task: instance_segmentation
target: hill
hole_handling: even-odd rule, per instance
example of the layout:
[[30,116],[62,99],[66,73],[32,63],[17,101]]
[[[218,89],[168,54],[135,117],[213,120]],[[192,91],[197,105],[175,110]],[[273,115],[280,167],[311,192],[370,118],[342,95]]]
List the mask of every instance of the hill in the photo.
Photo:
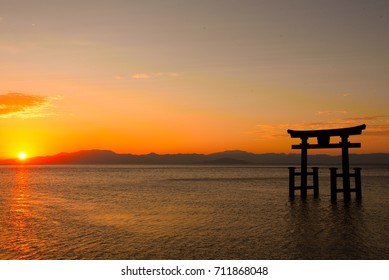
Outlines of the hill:
[[[36,165],[47,164],[165,164],[169,165],[182,164],[198,164],[223,165],[227,164],[234,165],[257,164],[264,165],[271,165],[275,164],[290,165],[294,166],[299,165],[300,159],[300,154],[267,153],[263,154],[257,154],[241,151],[228,151],[210,154],[163,154],[161,155],[153,153],[143,155],[123,154],[118,154],[112,151],[106,150],[85,150],[72,153],[60,153],[56,155],[30,158],[24,161],[24,164]],[[389,164],[389,154],[350,154],[350,162],[353,164]],[[310,165],[339,165],[341,162],[341,156],[319,155],[312,155],[307,158]],[[20,160],[16,159],[9,159],[5,160],[0,160],[0,164],[20,164]]]

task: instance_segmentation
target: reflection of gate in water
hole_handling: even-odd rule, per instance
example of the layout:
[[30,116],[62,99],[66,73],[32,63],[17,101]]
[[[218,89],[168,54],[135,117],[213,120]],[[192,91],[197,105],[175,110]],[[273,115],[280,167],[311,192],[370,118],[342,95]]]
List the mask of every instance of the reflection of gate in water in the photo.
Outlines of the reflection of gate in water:
[[[290,130],[286,131],[290,134],[291,138],[301,138],[301,143],[297,145],[292,145],[292,149],[301,149],[301,168],[300,172],[296,172],[295,167],[289,167],[289,197],[294,198],[295,190],[300,190],[302,199],[307,197],[307,189],[314,189],[314,197],[318,197],[319,191],[318,168],[314,167],[312,172],[308,172],[307,155],[308,149],[317,149],[340,148],[342,152],[342,173],[337,173],[337,168],[330,168],[331,182],[331,200],[336,201],[338,191],[339,192],[343,192],[344,201],[348,202],[351,198],[351,192],[355,192],[357,200],[360,200],[362,196],[361,185],[361,168],[354,168],[355,173],[350,173],[349,160],[349,148],[361,148],[361,143],[350,143],[348,139],[350,135],[361,135],[363,130],[367,127],[365,124],[353,127],[333,129],[317,130]],[[313,186],[308,186],[307,181],[308,175],[313,176]],[[331,137],[338,137],[342,140],[338,143],[331,143]],[[337,178],[342,178],[343,188],[338,189]],[[295,177],[300,175],[300,186],[295,186]],[[355,188],[351,188],[350,181],[351,176],[355,178]],[[317,144],[312,144],[308,143],[309,138],[317,138]]]

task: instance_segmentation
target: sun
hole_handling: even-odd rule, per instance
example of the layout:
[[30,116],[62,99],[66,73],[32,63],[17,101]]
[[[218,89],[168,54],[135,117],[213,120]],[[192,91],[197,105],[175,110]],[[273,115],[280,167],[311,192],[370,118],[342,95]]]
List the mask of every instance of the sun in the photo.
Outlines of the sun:
[[21,151],[20,153],[19,151],[18,158],[21,160],[25,160],[27,158],[27,154],[25,152]]

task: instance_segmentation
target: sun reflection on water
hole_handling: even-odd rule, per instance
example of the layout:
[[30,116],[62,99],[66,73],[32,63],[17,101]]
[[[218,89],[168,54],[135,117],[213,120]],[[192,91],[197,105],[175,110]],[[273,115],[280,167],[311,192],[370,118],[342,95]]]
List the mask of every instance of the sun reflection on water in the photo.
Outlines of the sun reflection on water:
[[9,215],[8,221],[13,232],[9,241],[10,250],[14,252],[20,257],[17,258],[27,258],[30,256],[34,249],[32,245],[35,238],[31,227],[32,221],[34,215],[31,201],[32,195],[33,197],[32,191],[29,185],[28,168],[24,166],[19,166],[16,171],[14,179],[14,184],[11,193],[11,197],[9,207]]

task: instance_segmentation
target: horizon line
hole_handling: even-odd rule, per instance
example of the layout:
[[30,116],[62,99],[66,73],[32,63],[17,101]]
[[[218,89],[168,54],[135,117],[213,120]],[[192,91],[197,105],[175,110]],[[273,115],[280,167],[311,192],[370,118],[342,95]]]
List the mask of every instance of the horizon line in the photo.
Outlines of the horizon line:
[[[67,152],[59,152],[55,154],[44,155],[40,155],[29,157],[23,161],[27,161],[31,159],[57,156],[63,154],[74,154],[82,152],[94,152],[92,151],[101,152],[110,152],[119,155],[145,156],[150,155],[164,156],[171,155],[206,155],[204,156],[222,153],[234,152],[251,154],[256,155],[267,155],[271,154],[276,155],[300,155],[300,153],[294,152],[253,152],[242,150],[237,149],[220,151],[207,153],[188,152],[166,153],[160,153],[152,152],[140,154],[130,153],[126,153],[128,152],[122,153],[116,152],[112,150],[106,149],[82,149],[77,151]],[[308,154],[308,156],[317,156],[322,155],[334,157],[341,156],[341,154],[321,153],[314,153],[312,154]],[[372,152],[368,153],[349,153],[355,155],[366,155],[389,154],[389,152]],[[19,160],[17,156],[12,158],[0,158],[0,161],[15,160]]]

